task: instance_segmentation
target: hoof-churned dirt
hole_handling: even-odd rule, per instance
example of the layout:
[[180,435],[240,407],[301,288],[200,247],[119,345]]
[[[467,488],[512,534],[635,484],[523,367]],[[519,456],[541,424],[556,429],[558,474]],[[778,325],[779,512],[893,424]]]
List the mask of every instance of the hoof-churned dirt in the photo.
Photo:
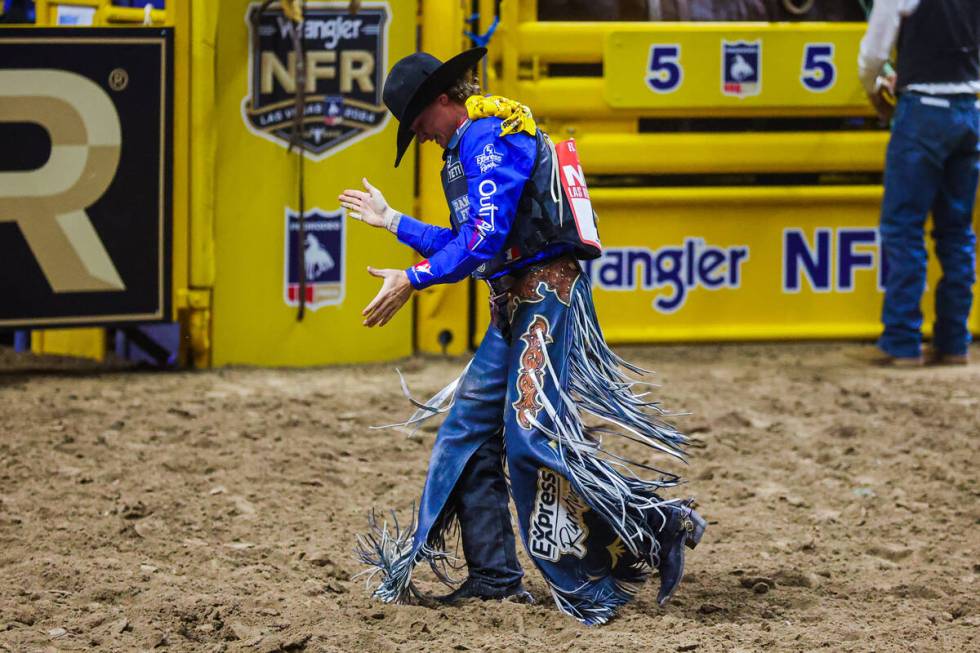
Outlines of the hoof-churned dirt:
[[[413,440],[368,426],[396,421],[410,412],[390,365],[304,370],[233,369],[195,373],[156,373],[0,352],[0,650],[342,651],[759,651],[964,651],[980,649],[980,453],[980,365],[904,370],[869,368],[848,359],[849,344],[621,348],[627,358],[656,371],[664,406],[692,413],[675,421],[695,439],[683,495],[696,495],[711,526],[698,549],[688,554],[686,579],[666,609],[657,608],[655,577],[615,622],[589,629],[558,613],[537,571],[522,557],[537,605],[489,602],[442,608],[384,605],[372,599],[359,578],[351,550],[371,508],[396,508],[405,519],[423,484],[433,430]],[[437,389],[461,370],[465,361],[417,358],[399,363],[418,396]],[[428,574],[420,574],[423,586],[438,591]]]

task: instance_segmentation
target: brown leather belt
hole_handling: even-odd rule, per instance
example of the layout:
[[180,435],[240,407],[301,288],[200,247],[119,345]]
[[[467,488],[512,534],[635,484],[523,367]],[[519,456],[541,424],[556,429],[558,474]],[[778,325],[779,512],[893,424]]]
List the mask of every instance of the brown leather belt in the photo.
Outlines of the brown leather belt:
[[581,272],[580,264],[573,256],[565,255],[557,258],[531,265],[512,274],[486,280],[490,289],[490,303],[491,321],[507,336],[513,312],[521,301],[539,301],[544,298],[538,294],[539,283],[543,282],[564,301],[569,301],[572,284]]
[[557,270],[563,270],[569,273],[572,269],[579,270],[579,265],[576,259],[568,254],[551,260],[535,263],[514,273],[491,279],[485,279],[490,288],[491,298],[508,293],[518,285],[528,285],[534,280],[547,280],[555,276]]

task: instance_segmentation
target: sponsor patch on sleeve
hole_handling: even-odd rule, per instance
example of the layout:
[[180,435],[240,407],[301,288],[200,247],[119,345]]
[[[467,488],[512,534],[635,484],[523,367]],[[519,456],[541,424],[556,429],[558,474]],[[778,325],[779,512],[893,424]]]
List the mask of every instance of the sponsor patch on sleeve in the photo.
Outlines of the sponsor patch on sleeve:
[[482,175],[496,168],[501,163],[503,158],[502,154],[496,151],[493,144],[489,142],[483,149],[481,153],[474,157],[474,160]]
[[422,274],[432,276],[431,265],[427,258],[414,265],[413,268],[417,276],[420,280]]

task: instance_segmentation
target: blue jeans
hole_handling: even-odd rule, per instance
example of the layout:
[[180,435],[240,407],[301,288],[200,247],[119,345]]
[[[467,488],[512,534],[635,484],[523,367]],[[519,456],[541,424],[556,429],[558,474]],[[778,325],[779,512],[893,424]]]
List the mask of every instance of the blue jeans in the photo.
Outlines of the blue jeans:
[[[523,409],[542,424],[551,424],[529,376],[534,373],[539,384],[549,384],[548,397],[558,406],[557,387],[552,387],[543,369],[543,354],[531,332],[532,325],[544,330],[543,337],[555,362],[557,375],[563,378],[573,320],[570,309],[574,288],[585,297],[591,297],[586,278],[575,284],[581,273],[578,264],[564,259],[552,265],[565,271],[565,277],[544,277],[539,291],[530,292],[528,300],[515,304],[505,326],[506,336],[496,324],[490,325],[456,391],[454,403],[442,425],[433,448],[426,485],[419,508],[419,528],[416,534],[416,547],[429,540],[431,534],[444,532],[447,517],[457,516],[470,583],[491,590],[511,588],[520,583],[524,573],[518,561],[509,507],[511,491],[518,509],[518,523],[525,544],[541,466],[562,470],[562,463],[546,437],[526,418],[522,422],[517,412]],[[510,475],[510,493],[502,464],[505,449]],[[579,586],[583,580],[577,578],[571,587]],[[609,556],[603,546],[598,547],[602,554]],[[535,446],[541,451],[528,451]]]
[[509,505],[509,494],[502,464],[503,450],[502,432],[488,438],[470,459],[456,486],[454,499],[464,554],[471,582],[492,589],[507,589],[515,587],[523,578],[523,571],[518,561]]
[[[509,367],[507,357],[510,346],[495,328],[490,327],[457,391],[455,403],[440,430],[440,439],[430,464],[430,484],[446,487],[455,482],[447,507],[458,517],[463,550],[471,582],[489,589],[508,589],[518,584],[523,577],[523,571],[518,561],[509,505],[509,494],[503,468],[503,431]],[[453,466],[461,457],[454,456],[452,461],[444,459],[444,454],[476,447],[461,473]]]
[[921,329],[923,318],[920,306],[926,283],[927,255],[924,243],[924,224],[930,209],[933,213],[935,250],[942,269],[942,277],[937,286],[935,301],[934,347],[943,354],[965,355],[971,339],[967,324],[972,302],[972,287],[975,280],[975,236],[972,225],[974,205],[980,170],[980,111],[973,96],[930,97],[906,92],[899,99],[887,152],[880,230],[883,253],[888,262],[882,318],[884,329],[878,341],[879,348],[895,357],[913,357],[921,354]]

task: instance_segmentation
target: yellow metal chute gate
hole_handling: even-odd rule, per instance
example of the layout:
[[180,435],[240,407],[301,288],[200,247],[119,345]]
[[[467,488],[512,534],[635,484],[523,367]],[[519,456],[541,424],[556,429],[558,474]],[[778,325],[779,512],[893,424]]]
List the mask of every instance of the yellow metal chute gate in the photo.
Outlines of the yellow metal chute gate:
[[[881,263],[876,230],[886,132],[867,126],[870,111],[856,78],[856,56],[862,24],[538,22],[536,2],[503,0],[484,82],[488,90],[524,101],[555,139],[574,137],[591,184],[606,255],[589,266],[606,334],[614,342],[875,336],[879,329]],[[247,0],[202,3],[172,0],[165,11],[151,11],[153,24],[175,27],[173,226],[173,318],[181,320],[186,363],[202,366],[236,363],[289,365],[386,359],[412,351],[411,314],[406,310],[386,330],[361,329],[358,313],[378,286],[361,274],[365,264],[404,267],[412,257],[387,236],[347,223],[348,287],[342,306],[325,306],[299,323],[282,298],[284,214],[294,203],[296,167],[284,147],[249,131],[241,113],[249,76]],[[383,131],[322,161],[307,161],[307,206],[334,210],[337,191],[358,184],[361,175],[376,179],[391,203],[431,222],[444,223],[447,212],[438,177],[442,153],[432,144],[418,151],[418,195],[413,197],[413,153],[397,171],[391,168],[396,123],[389,121]],[[420,292],[414,318],[415,347],[420,351],[460,353],[478,342],[488,318],[483,284],[463,283]],[[391,13],[384,67],[419,47],[444,59],[470,45],[464,35],[471,2],[381,2]],[[101,357],[107,343],[101,329],[35,331],[34,350]],[[93,6],[97,25],[142,23],[144,11],[111,7],[107,0],[38,1],[38,24],[51,24],[60,5]],[[494,0],[480,0],[479,32],[486,32],[494,17]],[[929,323],[933,295],[922,300]],[[346,6],[346,2],[312,3],[308,6]],[[976,308],[971,323],[975,332],[980,322]],[[759,76],[744,76],[745,64]]]
[[[499,26],[489,45],[491,63],[485,84],[491,91],[526,102],[555,140],[574,137],[586,172],[593,179],[591,193],[606,254],[590,266],[598,309],[607,337],[613,342],[643,342],[875,336],[880,331],[881,261],[876,232],[887,131],[876,129],[855,69],[864,23],[690,23],[538,22],[537,2],[502,1]],[[440,352],[439,334],[452,333],[451,352],[478,342],[489,319],[484,284],[461,285],[425,293],[419,302],[418,348]],[[434,147],[425,146],[420,166],[422,217],[443,216]],[[494,2],[481,1],[481,32],[492,23]],[[757,72],[738,81],[738,57]],[[930,290],[922,301],[927,323],[931,321],[933,298]],[[939,273],[934,263],[928,272],[932,288]],[[980,326],[976,308],[971,323],[975,332]]]

